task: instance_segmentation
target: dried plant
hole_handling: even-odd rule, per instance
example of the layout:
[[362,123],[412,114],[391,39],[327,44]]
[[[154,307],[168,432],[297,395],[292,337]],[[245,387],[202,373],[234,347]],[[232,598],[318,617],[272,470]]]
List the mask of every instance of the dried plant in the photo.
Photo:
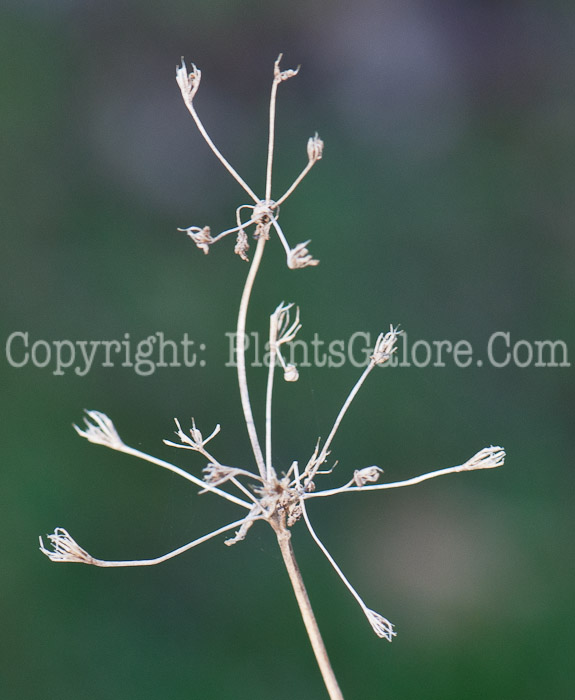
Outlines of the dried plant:
[[207,462],[201,479],[172,464],[126,445],[107,416],[97,411],[87,410],[83,427],[73,426],[78,434],[89,441],[150,462],[173,472],[199,487],[201,493],[209,492],[233,503],[244,511],[242,517],[157,558],[144,560],[110,561],[93,558],[61,526],[48,536],[51,549],[47,548],[40,537],[40,550],[53,561],[83,563],[103,567],[145,566],[161,563],[223,533],[236,531],[225,543],[231,545],[243,540],[254,523],[264,520],[274,530],[312,646],[330,698],[343,698],[328,657],[292,547],[290,528],[302,518],[312,537],[361,608],[376,635],[391,642],[396,633],[392,624],[384,617],[367,606],[318,537],[307,512],[306,503],[310,499],[407,486],[446,474],[502,466],[505,454],[501,447],[490,447],[483,449],[461,465],[438,470],[398,482],[378,483],[382,470],[375,465],[354,470],[352,478],[338,488],[322,489],[317,487],[321,476],[334,470],[324,468],[342,420],[362,385],[374,368],[387,362],[395,352],[399,330],[393,326],[379,336],[365,369],[347,396],[326,439],[318,441],[304,468],[294,460],[287,471],[277,473],[272,444],[272,405],[275,371],[279,365],[287,382],[298,381],[298,371],[295,365],[286,363],[281,347],[294,340],[301,327],[299,309],[282,302],[270,316],[269,348],[270,356],[267,384],[263,449],[253,416],[246,375],[246,319],[254,282],[272,229],[277,235],[285,251],[288,268],[296,269],[318,265],[308,250],[309,240],[290,246],[278,222],[280,208],[323,154],[323,143],[316,133],[307,143],[307,163],[291,186],[276,200],[271,199],[276,99],[279,84],[297,74],[299,70],[280,70],[281,54],[275,62],[269,111],[269,127],[265,195],[263,199],[256,194],[215,146],[196,112],[194,101],[200,84],[201,72],[194,64],[190,73],[183,60],[177,71],[177,81],[185,103],[201,134],[215,155],[248,195],[252,203],[241,205],[236,211],[236,225],[214,236],[208,226],[183,228],[199,249],[208,254],[212,245],[230,234],[236,234],[235,253],[247,262],[250,244],[247,231],[251,226],[256,246],[241,297],[237,321],[237,370],[242,409],[254,459],[253,470],[225,465],[207,447],[220,431],[218,424],[206,439],[193,420],[187,433],[175,419],[177,442],[164,440],[168,446],[197,452]]

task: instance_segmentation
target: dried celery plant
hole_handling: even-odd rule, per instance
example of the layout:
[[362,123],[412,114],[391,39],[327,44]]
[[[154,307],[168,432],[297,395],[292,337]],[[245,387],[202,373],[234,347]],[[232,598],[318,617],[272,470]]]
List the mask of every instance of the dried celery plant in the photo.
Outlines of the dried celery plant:
[[193,420],[187,433],[175,419],[178,442],[163,440],[169,446],[198,452],[207,463],[201,479],[172,464],[125,445],[108,416],[95,410],[87,411],[83,428],[74,426],[78,434],[89,441],[150,462],[173,472],[201,488],[200,493],[209,492],[230,501],[243,510],[242,517],[157,558],[144,560],[110,561],[93,558],[60,526],[49,537],[51,550],[40,540],[40,550],[54,562],[74,562],[106,567],[146,566],[163,562],[225,532],[236,531],[225,543],[231,545],[243,540],[255,521],[266,521],[275,532],[309,638],[331,700],[343,698],[328,657],[293,551],[290,528],[302,518],[312,537],[358,603],[376,634],[390,641],[396,633],[390,621],[366,605],[316,534],[306,510],[306,502],[310,499],[349,493],[389,489],[412,485],[444,474],[496,467],[503,465],[505,453],[501,447],[486,447],[461,465],[438,470],[400,482],[377,483],[382,470],[375,465],[355,470],[351,479],[338,488],[320,490],[317,485],[320,476],[333,470],[325,467],[334,438],[349,407],[364,382],[375,367],[388,361],[395,351],[398,329],[393,327],[379,336],[366,367],[344,402],[325,441],[318,442],[303,469],[294,460],[286,472],[276,472],[272,442],[272,404],[275,370],[281,368],[284,380],[292,382],[299,378],[296,366],[285,362],[281,347],[294,340],[301,326],[299,309],[282,302],[270,316],[269,350],[270,356],[266,393],[263,449],[253,416],[246,374],[245,346],[246,320],[253,286],[267,242],[273,229],[285,249],[287,264],[290,270],[318,265],[308,250],[309,241],[290,246],[279,224],[279,209],[323,154],[323,143],[317,134],[308,140],[306,165],[290,187],[276,200],[271,199],[277,89],[280,83],[296,75],[299,70],[280,70],[281,54],[275,62],[269,111],[269,129],[265,197],[260,199],[213,143],[195,109],[194,99],[200,85],[201,73],[194,65],[189,73],[183,60],[177,71],[177,79],[185,104],[201,134],[215,155],[253,201],[236,209],[236,226],[213,236],[208,226],[182,229],[206,255],[211,245],[230,234],[236,234],[235,253],[248,262],[249,241],[247,229],[252,227],[256,245],[241,298],[237,321],[237,370],[242,408],[254,459],[253,470],[222,464],[207,447],[220,430],[219,424],[206,439]]

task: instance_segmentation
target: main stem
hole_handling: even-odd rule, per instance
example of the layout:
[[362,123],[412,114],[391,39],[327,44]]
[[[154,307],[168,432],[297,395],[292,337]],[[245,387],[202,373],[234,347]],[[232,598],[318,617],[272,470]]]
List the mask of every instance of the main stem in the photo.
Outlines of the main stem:
[[265,464],[254,421],[249,395],[247,380],[245,358],[247,312],[254,282],[262,257],[266,241],[265,235],[261,234],[258,240],[254,255],[242,294],[238,316],[237,327],[237,370],[241,401],[247,429],[254,455],[261,477],[265,479],[266,473]]
[[291,542],[291,533],[281,521],[271,522],[276,534],[284,562],[293,588],[303,621],[328,693],[331,700],[344,700],[342,693],[333,670],[312,608],[294,552]]

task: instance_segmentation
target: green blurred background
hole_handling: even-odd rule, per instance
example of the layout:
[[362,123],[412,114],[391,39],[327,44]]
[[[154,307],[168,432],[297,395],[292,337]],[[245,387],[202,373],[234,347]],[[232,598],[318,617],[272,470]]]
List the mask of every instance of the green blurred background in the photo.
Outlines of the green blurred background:
[[[275,192],[283,191],[305,162],[305,140],[317,130],[326,142],[324,158],[282,211],[282,225],[291,243],[308,240],[321,266],[289,273],[276,240],[269,243],[249,327],[265,332],[267,316],[283,298],[302,306],[303,338],[343,339],[400,323],[411,340],[468,339],[482,356],[491,333],[505,331],[515,340],[562,339],[574,356],[575,8],[573,3],[424,1],[306,2],[3,0],[0,18],[2,275],[1,447],[0,696],[3,700],[321,698],[326,696],[271,531],[260,524],[243,543],[227,549],[220,538],[159,567],[109,570],[49,563],[37,550],[37,536],[64,525],[92,555],[107,559],[156,557],[230,520],[237,511],[164,471],[78,439],[71,427],[88,407],[108,413],[127,442],[200,473],[203,461],[161,445],[177,416],[184,422],[193,414],[204,431],[222,423],[213,449],[227,463],[250,463],[233,369],[223,367],[247,266],[232,254],[231,240],[202,255],[176,227],[210,224],[214,233],[234,224],[234,210],[246,198],[200,140],[173,77],[181,54],[204,71],[196,105],[216,143],[258,192],[263,188],[268,97],[273,60],[283,50],[285,68],[302,64],[300,76],[280,87]],[[463,461],[485,445],[502,444],[509,454],[504,469],[453,476],[408,489],[314,501],[309,509],[318,532],[368,604],[394,621],[399,635],[391,646],[375,637],[356,604],[299,523],[294,530],[295,547],[345,698],[438,700],[572,698],[574,680],[573,453],[574,368],[448,366],[378,370],[361,393],[332,448],[339,469],[326,483],[341,484],[355,468],[378,463],[390,482]],[[87,376],[8,364],[4,344],[14,331],[28,332],[33,340],[143,339],[156,332],[205,344],[206,367],[160,369],[145,378],[129,368],[96,366]],[[318,435],[325,435],[359,370],[346,367],[305,369],[298,384],[277,386],[274,455],[280,468],[309,456]],[[254,392],[264,387],[262,373],[253,373]]]

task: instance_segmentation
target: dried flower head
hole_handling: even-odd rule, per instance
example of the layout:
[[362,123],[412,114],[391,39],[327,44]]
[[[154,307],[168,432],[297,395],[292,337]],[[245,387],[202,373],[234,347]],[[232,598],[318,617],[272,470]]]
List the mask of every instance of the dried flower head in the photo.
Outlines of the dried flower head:
[[62,562],[92,564],[96,564],[97,560],[87,553],[69,534],[64,528],[56,528],[53,534],[47,535],[53,549],[49,550],[45,547],[41,537],[39,538],[40,544],[40,549],[51,561],[58,562]]
[[368,483],[377,482],[383,470],[376,466],[371,466],[359,470],[355,470],[354,473],[353,481],[356,485],[361,487]]
[[401,331],[390,325],[390,330],[385,334],[380,334],[377,339],[375,347],[370,359],[376,364],[380,365],[388,361],[391,356],[396,352],[396,344],[397,338]]
[[367,618],[378,637],[383,638],[390,642],[391,642],[396,633],[392,624],[388,620],[378,613],[368,608],[365,612]]
[[186,104],[191,104],[194,97],[199,87],[201,79],[201,71],[192,63],[192,71],[188,72],[184,59],[182,57],[181,62],[181,66],[177,67],[176,74],[176,79],[182,93],[182,96]]
[[314,136],[309,138],[307,145],[307,150],[308,158],[310,162],[314,163],[322,158],[323,154],[324,143],[317,133]]
[[495,468],[504,465],[505,451],[500,447],[491,446],[481,450],[466,462],[462,467],[462,471],[481,469]]
[[177,229],[180,231],[186,232],[198,248],[203,251],[206,256],[209,252],[209,246],[214,243],[214,237],[212,239],[210,227],[206,226],[202,228],[193,226],[185,229]]
[[177,429],[175,433],[180,439],[182,444],[174,443],[165,439],[163,442],[167,445],[180,448],[189,449],[201,452],[205,445],[213,439],[220,431],[220,424],[216,425],[209,437],[204,440],[202,434],[195,424],[195,421],[192,417],[192,426],[189,432],[189,436],[183,431],[179,422],[178,419],[174,419]]
[[280,69],[280,64],[283,54],[280,53],[274,64],[274,83],[282,82],[296,76],[299,73],[300,67],[299,65],[296,69],[290,69],[282,71]]
[[234,248],[234,253],[238,255],[244,262],[249,262],[249,257],[248,259],[247,253],[249,249],[249,244],[247,235],[244,229],[240,228],[238,232],[236,240],[236,244]]
[[104,414],[98,411],[92,410],[85,411],[87,417],[84,417],[85,429],[80,428],[74,424],[73,427],[80,436],[86,438],[89,442],[106,446],[115,449],[120,449],[125,445],[116,430],[112,421]]
[[297,367],[293,364],[287,364],[285,368],[283,377],[286,382],[296,382],[299,378],[299,373]]
[[288,253],[288,267],[291,269],[299,269],[310,266],[316,266],[319,264],[319,260],[314,259],[307,249],[307,245],[311,242],[309,240],[298,244]]

